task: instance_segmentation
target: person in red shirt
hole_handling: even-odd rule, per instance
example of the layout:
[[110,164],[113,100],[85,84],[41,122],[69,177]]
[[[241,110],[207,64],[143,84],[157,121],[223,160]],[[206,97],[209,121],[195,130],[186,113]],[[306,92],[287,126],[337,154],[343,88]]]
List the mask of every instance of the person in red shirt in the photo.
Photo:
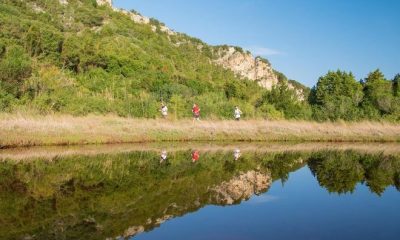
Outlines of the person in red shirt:
[[196,104],[194,104],[192,109],[193,117],[193,123],[195,120],[199,121],[200,119],[200,109],[198,105]]
[[191,158],[192,156],[192,162],[194,163],[198,161],[200,156],[200,154],[198,150],[194,150],[192,153]]

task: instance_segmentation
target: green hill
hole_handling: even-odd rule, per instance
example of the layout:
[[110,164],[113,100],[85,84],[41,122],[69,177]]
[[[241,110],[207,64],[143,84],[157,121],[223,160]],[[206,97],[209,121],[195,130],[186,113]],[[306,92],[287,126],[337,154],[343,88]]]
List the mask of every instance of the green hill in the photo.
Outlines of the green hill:
[[146,18],[133,10],[129,12],[104,4],[105,0],[29,0],[25,1],[1,0],[0,9],[0,112],[59,113],[78,115],[111,113],[121,116],[155,118],[160,115],[159,109],[162,102],[168,103],[172,118],[190,117],[192,103],[199,103],[203,118],[217,119],[232,119],[234,105],[238,105],[244,113],[244,118],[264,118],[273,119],[284,118],[326,120],[359,120],[363,119],[400,121],[399,74],[392,80],[387,80],[379,70],[374,71],[361,81],[357,81],[351,72],[331,71],[319,78],[315,87],[311,90],[272,68],[268,60],[257,57],[239,47],[226,46],[211,46],[198,39],[173,31],[157,20]]
[[[263,96],[268,92],[255,82],[241,79],[234,73],[213,63],[214,53],[219,47],[212,47],[199,40],[180,33],[173,34],[163,31],[164,24],[152,18],[149,24],[139,24],[132,20],[129,15],[114,10],[106,5],[100,6],[93,0],[69,0],[67,4],[62,4],[58,1],[39,0],[33,1],[22,1],[2,0],[0,7],[0,80],[0,111],[31,111],[43,113],[59,112],[80,115],[91,113],[114,113],[122,116],[145,117],[155,117],[159,115],[158,109],[162,101],[169,103],[172,114],[178,118],[190,116],[191,105],[195,102],[201,105],[204,117],[231,118],[233,106],[239,105],[247,117],[267,117],[274,118],[283,117],[284,113],[276,109],[271,102],[263,102]],[[304,103],[294,100],[291,104],[303,107]]]

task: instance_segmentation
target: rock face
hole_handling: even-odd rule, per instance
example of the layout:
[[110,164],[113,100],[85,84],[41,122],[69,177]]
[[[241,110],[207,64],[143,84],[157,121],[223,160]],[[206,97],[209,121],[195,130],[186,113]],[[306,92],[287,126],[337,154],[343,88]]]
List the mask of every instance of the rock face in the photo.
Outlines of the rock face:
[[242,78],[246,78],[253,81],[256,81],[260,86],[270,90],[275,85],[278,83],[278,79],[271,66],[267,61],[259,57],[254,58],[249,52],[238,51],[235,47],[229,47],[227,48],[219,47],[216,53],[217,58],[214,62],[219,65],[225,68],[231,70]]
[[112,6],[112,0],[96,0],[97,4],[101,6],[104,5]]
[[[153,32],[156,32],[157,30],[157,26],[153,25],[152,24],[150,18],[143,16],[137,13],[127,11],[123,9],[113,8],[114,11],[119,12],[130,17],[133,22],[140,24],[150,24]],[[160,31],[165,33],[169,35],[175,35],[178,34],[166,26],[162,25],[158,27],[158,28]]]
[[213,188],[212,190],[215,194],[214,197],[214,201],[219,204],[226,204],[230,205],[234,203],[243,199],[248,199],[254,194],[258,194],[267,190],[271,186],[272,182],[272,178],[270,174],[264,174],[254,170],[242,174],[234,178],[229,181],[225,182],[218,186]]

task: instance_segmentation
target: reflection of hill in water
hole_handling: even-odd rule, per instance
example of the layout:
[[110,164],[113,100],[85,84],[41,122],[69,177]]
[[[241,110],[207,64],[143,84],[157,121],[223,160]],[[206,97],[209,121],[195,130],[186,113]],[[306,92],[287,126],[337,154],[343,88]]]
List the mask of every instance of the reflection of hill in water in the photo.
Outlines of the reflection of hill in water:
[[322,186],[333,192],[345,193],[351,191],[357,183],[366,182],[371,190],[379,194],[388,186],[399,186],[400,155],[362,154],[352,151],[294,152],[266,153],[243,151],[241,158],[234,162],[232,152],[217,151],[211,152],[201,152],[199,163],[193,164],[190,158],[191,151],[169,152],[169,161],[160,164],[158,152],[134,152],[111,155],[103,154],[92,156],[67,156],[50,161],[34,160],[19,163],[12,161],[0,162],[0,239],[18,239],[29,236],[33,239],[101,239],[118,236],[131,236],[143,231],[149,231],[171,218],[181,216],[199,209],[207,205],[219,205],[236,204],[248,199],[254,194],[259,194],[268,190],[272,182],[279,179],[283,181],[287,180],[288,174],[308,164]]
[[220,185],[210,188],[204,195],[205,202],[201,202],[199,198],[192,202],[184,206],[180,206],[175,203],[171,203],[164,211],[165,215],[154,219],[150,218],[143,225],[131,227],[124,232],[124,237],[129,237],[153,228],[176,216],[167,213],[172,209],[176,210],[182,214],[197,210],[206,205],[228,205],[237,204],[244,200],[248,199],[255,194],[259,194],[268,190],[272,183],[272,179],[269,172],[263,173],[252,170],[234,177],[230,180],[222,182]]
[[212,198],[211,204],[225,204],[230,205],[245,199],[245,200],[249,199],[252,195],[257,194],[257,195],[266,191],[271,186],[272,182],[271,174],[269,172],[263,173],[256,171],[252,170],[235,177],[228,181],[223,182],[218,186],[212,188],[212,192],[215,194]]

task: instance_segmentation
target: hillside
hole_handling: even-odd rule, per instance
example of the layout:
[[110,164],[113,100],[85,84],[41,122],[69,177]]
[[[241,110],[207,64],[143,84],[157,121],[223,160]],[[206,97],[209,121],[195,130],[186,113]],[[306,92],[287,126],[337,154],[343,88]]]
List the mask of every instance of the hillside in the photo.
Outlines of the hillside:
[[162,102],[167,103],[171,119],[191,118],[191,106],[195,103],[200,104],[203,119],[232,119],[234,106],[239,106],[245,119],[300,119],[324,121],[341,119],[346,121],[377,120],[400,121],[400,97],[399,88],[400,74],[388,80],[378,68],[361,81],[356,79],[352,73],[338,70],[331,71],[317,80],[316,86],[310,89],[296,81],[289,79],[282,73],[273,68],[267,59],[257,57],[237,46],[212,46],[198,39],[172,30],[156,19],[146,17],[133,10],[129,11],[113,8],[111,0],[30,0],[24,1],[0,0],[0,112],[38,114],[45,115],[55,113],[78,115],[97,114],[112,114],[124,117],[147,118],[157,118],[160,114],[159,109]]
[[276,107],[273,102],[265,100],[272,87],[280,85],[293,96],[288,99],[293,109],[299,109],[299,116],[310,116],[310,110],[303,101],[303,90],[289,90],[295,87],[287,81],[280,81],[268,61],[261,58],[255,58],[249,53],[238,47],[222,46],[211,46],[198,39],[173,31],[157,20],[144,17],[134,11],[114,9],[107,0],[61,0],[57,1],[35,0],[22,1],[2,0],[0,7],[0,72],[0,110],[9,112],[22,111],[45,113],[59,112],[80,115],[91,113],[114,113],[121,116],[144,117],[155,117],[159,115],[158,109],[162,101],[167,102],[174,118],[190,117],[190,107],[195,102],[201,105],[204,117],[219,118],[231,118],[233,106],[239,105],[247,117],[280,118],[285,116],[284,111]]

